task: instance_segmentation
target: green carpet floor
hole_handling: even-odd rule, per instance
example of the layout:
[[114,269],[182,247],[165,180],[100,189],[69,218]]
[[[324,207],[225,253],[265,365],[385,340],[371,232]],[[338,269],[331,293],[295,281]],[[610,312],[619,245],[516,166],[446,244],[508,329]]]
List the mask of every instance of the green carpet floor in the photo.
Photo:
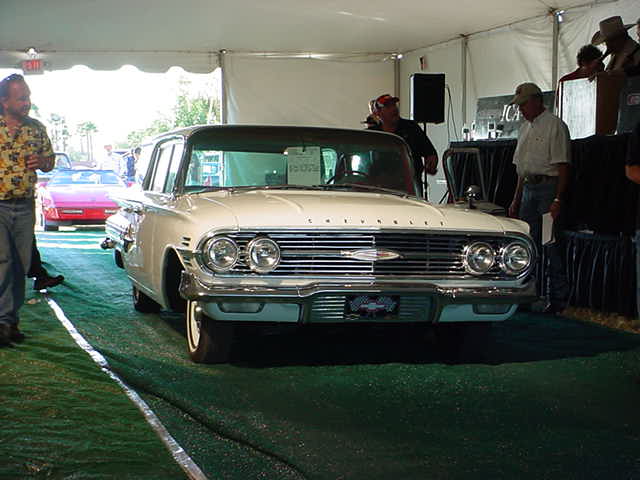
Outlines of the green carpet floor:
[[[69,279],[54,290],[53,296],[83,335],[106,357],[116,372],[138,390],[189,454],[210,478],[237,479],[385,479],[640,478],[640,338],[562,317],[519,315],[494,329],[491,352],[487,363],[449,365],[436,355],[429,341],[404,329],[310,329],[304,332],[248,337],[230,365],[194,365],[186,358],[183,317],[175,315],[143,315],[133,311],[125,272],[114,266],[110,253],[96,249],[100,234],[63,232],[38,236],[44,257]],[[42,342],[40,330],[32,326],[32,342]]]
[[39,294],[31,293],[29,303],[23,307],[21,325],[28,338],[25,342],[10,348],[0,348],[0,478],[13,480],[25,478],[68,479],[178,479],[186,477],[137,409],[114,382],[75,343]]

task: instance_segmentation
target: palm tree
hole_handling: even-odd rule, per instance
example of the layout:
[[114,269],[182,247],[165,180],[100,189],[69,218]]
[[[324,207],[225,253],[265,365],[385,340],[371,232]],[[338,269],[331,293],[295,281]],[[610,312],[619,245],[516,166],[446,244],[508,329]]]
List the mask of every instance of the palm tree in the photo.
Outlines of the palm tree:
[[[88,160],[92,165],[94,163],[93,148],[93,141],[92,137],[98,130],[95,124],[89,121],[78,123],[77,130],[83,139],[84,137],[86,141]],[[80,146],[83,147],[82,141]]]

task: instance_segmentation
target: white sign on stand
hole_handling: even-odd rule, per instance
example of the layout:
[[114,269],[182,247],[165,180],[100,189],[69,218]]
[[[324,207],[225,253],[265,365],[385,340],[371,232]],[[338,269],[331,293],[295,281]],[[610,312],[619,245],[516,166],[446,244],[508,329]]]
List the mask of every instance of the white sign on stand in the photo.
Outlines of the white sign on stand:
[[317,185],[321,183],[321,170],[320,166],[321,154],[320,147],[316,146],[308,147],[289,147],[287,150],[287,164],[288,184],[292,185]]

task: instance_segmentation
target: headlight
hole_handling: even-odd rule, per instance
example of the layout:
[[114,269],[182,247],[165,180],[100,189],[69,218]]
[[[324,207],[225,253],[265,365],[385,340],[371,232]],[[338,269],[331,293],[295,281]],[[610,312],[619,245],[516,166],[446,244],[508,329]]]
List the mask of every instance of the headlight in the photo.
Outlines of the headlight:
[[214,237],[205,244],[204,250],[204,261],[210,268],[217,272],[225,272],[233,268],[238,259],[238,247],[234,241],[226,237]]
[[247,250],[248,262],[252,271],[259,273],[267,273],[273,271],[278,265],[280,261],[280,250],[276,242],[266,237],[256,237],[248,245]]
[[510,275],[518,275],[527,269],[531,263],[531,251],[525,244],[518,242],[513,242],[502,249],[499,262],[501,269],[506,273]]
[[477,275],[487,273],[494,264],[496,255],[493,249],[489,244],[481,242],[476,242],[466,247],[463,255],[463,261],[466,272]]

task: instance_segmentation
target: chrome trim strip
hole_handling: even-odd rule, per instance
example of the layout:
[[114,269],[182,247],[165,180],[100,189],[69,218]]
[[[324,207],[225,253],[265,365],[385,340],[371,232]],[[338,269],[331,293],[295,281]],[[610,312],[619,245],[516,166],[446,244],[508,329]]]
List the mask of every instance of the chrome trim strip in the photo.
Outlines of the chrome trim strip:
[[304,287],[290,286],[271,287],[265,286],[208,286],[199,281],[193,274],[183,271],[179,290],[184,299],[208,302],[229,301],[258,301],[288,303],[305,303],[319,295],[331,295],[365,293],[410,296],[428,295],[438,299],[439,304],[462,304],[489,303],[511,304],[532,302],[537,298],[535,280],[533,278],[520,287],[443,287],[432,284],[396,283],[375,280],[361,283],[345,283],[317,282]]

